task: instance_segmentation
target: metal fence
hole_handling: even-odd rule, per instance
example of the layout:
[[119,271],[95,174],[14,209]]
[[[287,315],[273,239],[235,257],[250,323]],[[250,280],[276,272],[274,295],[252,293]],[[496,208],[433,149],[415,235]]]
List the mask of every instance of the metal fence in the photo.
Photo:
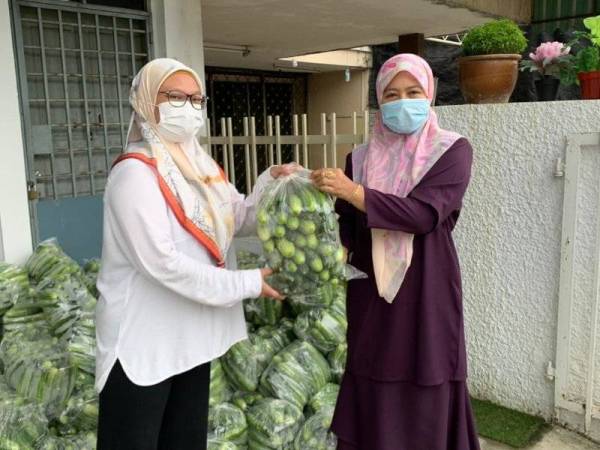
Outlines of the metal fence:
[[[221,135],[211,135],[210,120],[208,124],[207,136],[200,137],[200,141],[210,153],[222,166],[230,181],[242,191],[249,192],[261,171],[267,166],[295,161],[309,168],[316,168],[317,165],[333,167],[339,167],[341,163],[338,157],[339,146],[356,146],[367,141],[369,133],[369,110],[360,114],[355,112],[348,116],[340,116],[335,113],[320,115],[320,134],[309,134],[308,118],[306,114],[292,116],[292,135],[281,135],[281,116],[267,116],[266,134],[257,136],[256,117],[243,117],[243,135],[235,135],[231,118],[220,118]],[[338,134],[338,123],[340,119],[351,121],[351,133]],[[265,152],[265,167],[259,167],[259,152]],[[235,169],[241,165],[233,163],[240,159],[244,161],[242,174]]]

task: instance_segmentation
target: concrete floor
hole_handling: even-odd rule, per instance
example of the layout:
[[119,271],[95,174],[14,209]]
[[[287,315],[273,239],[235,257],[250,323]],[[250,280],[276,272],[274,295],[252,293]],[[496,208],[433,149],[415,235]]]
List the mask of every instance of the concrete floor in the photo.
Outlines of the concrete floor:
[[[576,433],[572,432],[561,427],[555,427],[545,435],[540,441],[533,445],[525,448],[524,450],[600,450],[600,445],[589,440]],[[481,438],[481,450],[514,450],[513,448],[487,439]]]

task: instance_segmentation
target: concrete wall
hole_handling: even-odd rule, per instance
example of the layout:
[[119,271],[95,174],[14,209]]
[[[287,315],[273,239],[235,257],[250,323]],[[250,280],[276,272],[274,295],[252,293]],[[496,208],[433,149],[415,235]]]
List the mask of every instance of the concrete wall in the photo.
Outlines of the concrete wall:
[[9,2],[0,2],[0,9],[0,66],[4,68],[0,73],[0,98],[2,98],[2,108],[0,108],[0,135],[2,139],[2,162],[0,166],[0,233],[0,259],[15,263],[23,262],[31,250],[32,242],[27,195],[24,151],[21,128],[21,121],[18,91],[9,6]]
[[[368,106],[368,84],[369,70],[357,70],[351,72],[351,79],[348,83],[344,81],[344,71],[337,71],[310,75],[308,82],[308,118],[309,134],[321,134],[321,113],[334,113],[338,116],[337,125],[337,134],[352,134],[352,113],[357,112],[361,117],[363,112]],[[322,146],[309,146],[309,152],[310,167],[314,168],[323,166]],[[338,166],[343,167],[346,154],[352,149],[350,145],[340,145],[337,150],[337,156]],[[359,116],[357,133],[363,133],[363,119]],[[329,135],[331,123],[328,116],[327,129]]]
[[[198,73],[205,85],[204,55],[202,19],[202,11],[201,2],[194,0],[183,0],[176,2],[167,2],[167,0],[150,0],[150,6],[152,17],[152,22],[154,45],[154,54],[155,58],[168,57],[176,59],[191,67]],[[201,134],[206,134],[204,129]]]
[[[470,105],[441,107],[437,109],[442,126],[460,132],[470,139],[475,151],[474,173],[456,233],[463,273],[471,390],[473,395],[549,419],[553,416],[554,383],[545,377],[547,364],[555,361],[563,191],[564,178],[553,177],[556,159],[564,156],[567,135],[578,133],[599,131],[600,101],[574,101],[499,105]],[[598,209],[595,198],[590,198],[586,205]],[[588,263],[589,276],[594,275]]]

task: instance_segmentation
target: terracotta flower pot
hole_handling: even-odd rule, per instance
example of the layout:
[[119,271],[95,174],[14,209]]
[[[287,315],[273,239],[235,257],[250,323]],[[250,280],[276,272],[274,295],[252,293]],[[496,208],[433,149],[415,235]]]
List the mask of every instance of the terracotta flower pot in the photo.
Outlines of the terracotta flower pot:
[[584,72],[578,74],[578,78],[580,82],[582,98],[585,99],[600,99],[600,71],[594,71],[592,72]]
[[487,55],[463,57],[459,59],[459,76],[460,88],[467,103],[507,103],[515,88],[518,77],[518,65],[522,57],[516,54],[497,54],[495,55]]

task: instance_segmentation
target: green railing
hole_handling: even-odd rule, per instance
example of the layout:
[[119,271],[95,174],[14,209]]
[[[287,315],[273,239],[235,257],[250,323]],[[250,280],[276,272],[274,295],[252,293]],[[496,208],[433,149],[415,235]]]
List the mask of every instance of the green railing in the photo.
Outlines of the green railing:
[[543,32],[554,32],[557,28],[563,31],[574,30],[583,30],[583,19],[586,17],[600,14],[600,0],[534,0],[533,7],[532,31],[534,35]]

